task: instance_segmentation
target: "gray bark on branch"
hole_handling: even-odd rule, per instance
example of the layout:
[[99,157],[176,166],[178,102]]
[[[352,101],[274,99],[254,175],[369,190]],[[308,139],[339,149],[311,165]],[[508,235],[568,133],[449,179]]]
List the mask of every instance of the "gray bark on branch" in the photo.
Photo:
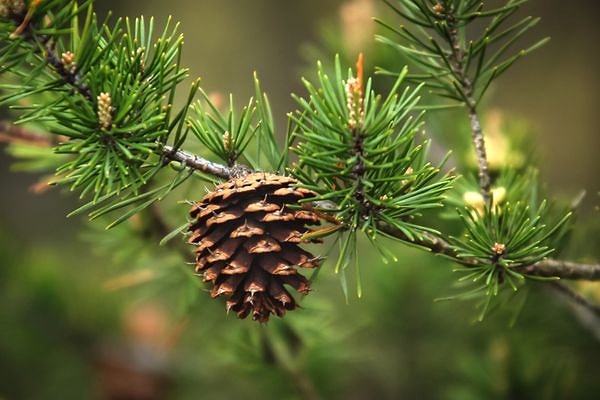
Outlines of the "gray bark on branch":
[[446,20],[448,24],[450,37],[451,53],[450,57],[452,72],[457,78],[461,93],[465,100],[469,118],[473,144],[478,164],[478,173],[480,190],[485,202],[488,203],[490,200],[491,180],[489,170],[489,164],[486,153],[484,136],[479,118],[477,112],[475,99],[473,95],[473,84],[467,75],[465,70],[464,59],[465,55],[464,50],[461,46],[458,31],[458,22],[453,14],[448,14]]
[[162,155],[166,160],[178,162],[185,166],[223,179],[228,179],[234,175],[234,169],[205,159],[199,156],[180,149],[175,149],[171,146],[164,146]]
[[[545,259],[529,266],[515,267],[516,271],[527,275],[543,277],[553,277],[572,280],[600,280],[600,264],[589,264],[553,259]],[[475,259],[460,257],[452,246],[442,238],[430,233],[423,234],[422,238],[409,239],[404,233],[385,224],[379,224],[378,227],[381,231],[393,237],[411,243],[428,250],[435,254],[442,255],[460,264],[468,267],[478,265]]]
[[546,259],[529,266],[520,268],[519,271],[526,274],[543,277],[559,277],[563,279],[580,280],[600,280],[600,264],[595,264],[577,263],[569,261],[550,259]]

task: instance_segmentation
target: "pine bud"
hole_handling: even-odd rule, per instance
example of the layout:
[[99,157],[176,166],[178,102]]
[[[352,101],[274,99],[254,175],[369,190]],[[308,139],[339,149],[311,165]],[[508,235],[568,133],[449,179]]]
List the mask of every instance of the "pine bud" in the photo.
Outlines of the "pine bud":
[[224,149],[228,152],[230,152],[233,148],[233,144],[231,134],[227,131],[226,130],[222,137]]
[[347,99],[348,119],[348,124],[352,129],[356,127],[359,123],[359,117],[360,103],[360,95],[358,81],[356,78],[350,78],[347,82],[345,86],[346,95]]
[[98,104],[98,118],[99,124],[102,129],[109,129],[112,125],[112,113],[113,109],[111,105],[112,100],[110,94],[102,92],[97,98]]
[[504,254],[506,250],[506,248],[505,244],[495,242],[491,249],[497,256],[500,256]]
[[473,191],[468,191],[463,194],[463,199],[464,203],[476,210],[479,215],[483,214],[484,205],[485,205],[483,197],[480,193]]
[[[414,172],[413,168],[409,166],[405,171],[404,173],[405,175],[409,175],[413,173]],[[409,179],[403,179],[402,181],[401,179],[401,184],[404,185],[408,184],[409,183]],[[413,188],[409,188],[408,191],[411,191],[412,189]]]
[[[480,193],[473,191],[468,191],[463,194],[463,199],[464,203],[472,207],[476,212],[475,216],[483,216],[485,203],[483,197]],[[503,203],[506,197],[506,188],[502,187],[498,187],[491,190],[492,200],[492,207],[495,207]]]
[[437,15],[441,15],[445,10],[444,6],[440,3],[436,3],[432,8],[433,12]]
[[75,73],[76,69],[76,65],[75,58],[74,54],[70,51],[68,51],[61,54],[61,61],[66,72],[67,72],[71,75]]
[[357,77],[348,79],[345,85],[345,87],[348,115],[348,124],[351,129],[362,126],[364,119],[364,104],[363,81],[363,57],[361,52],[358,57],[357,65]]

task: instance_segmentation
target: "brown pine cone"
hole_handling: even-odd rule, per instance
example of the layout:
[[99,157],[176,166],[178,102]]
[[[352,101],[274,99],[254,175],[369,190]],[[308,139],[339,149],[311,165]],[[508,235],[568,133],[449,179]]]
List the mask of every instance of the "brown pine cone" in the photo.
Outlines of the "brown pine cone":
[[235,311],[240,319],[252,314],[253,319],[263,323],[268,321],[270,314],[281,316],[297,307],[295,300],[284,285],[289,285],[300,293],[307,294],[309,290],[309,281],[297,271],[297,267],[315,268],[321,260],[299,246],[304,234],[311,231],[306,225],[320,225],[320,218],[310,210],[292,210],[289,205],[297,204],[300,199],[312,197],[317,194],[307,189],[292,187],[299,182],[291,178],[268,173],[252,173],[243,177],[230,180],[220,185],[191,208],[190,215],[194,219],[189,228],[192,233],[188,243],[196,245],[196,272],[202,275],[204,280],[214,284],[210,295],[214,298],[221,295],[229,297],[226,303],[227,310]]

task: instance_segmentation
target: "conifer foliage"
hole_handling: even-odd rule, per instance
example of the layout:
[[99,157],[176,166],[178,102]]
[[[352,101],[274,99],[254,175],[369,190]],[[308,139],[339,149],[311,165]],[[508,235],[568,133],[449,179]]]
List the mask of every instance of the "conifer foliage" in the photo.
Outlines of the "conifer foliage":
[[[581,265],[548,259],[563,242],[570,211],[550,212],[546,202],[530,193],[538,186],[537,175],[511,169],[491,175],[479,115],[481,100],[492,82],[518,59],[545,43],[545,39],[511,55],[510,47],[538,21],[529,17],[504,27],[524,0],[509,0],[499,7],[487,9],[486,2],[470,0],[406,0],[387,3],[408,26],[382,22],[391,34],[378,39],[394,48],[412,64],[396,73],[380,67],[380,71],[394,76],[394,85],[377,95],[373,79],[365,72],[361,54],[355,68],[345,68],[337,58],[331,71],[319,62],[315,81],[303,79],[306,95],[294,95],[299,110],[289,113],[285,141],[275,128],[268,99],[255,75],[255,96],[238,112],[231,96],[227,111],[212,101],[195,80],[179,109],[174,106],[177,92],[188,71],[180,63],[183,39],[169,20],[161,33],[155,30],[154,21],[142,18],[99,21],[89,0],[0,0],[0,105],[9,107],[15,124],[48,132],[48,146],[35,153],[37,170],[55,169],[52,184],[63,184],[88,201],[73,213],[87,213],[92,220],[110,213],[120,213],[109,228],[150,207],[192,177],[194,182],[226,180],[193,205],[188,222],[165,236],[165,242],[187,229],[196,251],[196,272],[213,285],[211,297],[227,296],[227,309],[262,322],[298,307],[288,288],[307,294],[310,284],[298,268],[316,268],[322,260],[299,245],[334,235],[339,246],[336,268],[346,289],[343,270],[353,262],[359,267],[357,241],[361,232],[385,254],[391,253],[379,244],[382,235],[442,255],[464,267],[466,279],[475,282],[487,305],[505,286],[515,290],[531,276],[600,280],[600,265]],[[443,172],[444,160],[432,164],[428,154],[430,140],[421,134],[424,127],[423,113],[439,108],[421,104],[420,94],[426,90],[466,109],[478,166],[477,181],[469,188],[471,171]],[[458,209],[460,234],[453,236],[441,232],[434,224],[437,209],[451,204]],[[478,21],[487,21],[480,35],[470,39],[471,28]],[[520,181],[502,185],[507,176],[520,175]],[[503,200],[491,189],[501,185]],[[330,222],[325,228],[312,229],[323,220]],[[198,149],[209,160],[182,147]]]

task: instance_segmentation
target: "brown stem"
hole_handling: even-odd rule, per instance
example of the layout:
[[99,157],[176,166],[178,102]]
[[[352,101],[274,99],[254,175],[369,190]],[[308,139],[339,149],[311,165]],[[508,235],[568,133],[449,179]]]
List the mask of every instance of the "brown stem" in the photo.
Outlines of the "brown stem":
[[56,51],[55,46],[55,42],[46,36],[42,36],[39,40],[44,46],[46,53],[46,61],[53,66],[56,72],[61,76],[63,80],[89,101],[93,99],[92,93],[89,87],[82,80],[82,78],[79,73],[67,70]]
[[600,280],[600,264],[593,264],[577,263],[568,261],[552,259],[546,259],[529,266],[519,268],[518,271],[529,275],[544,277],[559,277],[564,279],[577,280]]
[[[51,36],[37,34],[34,26],[28,22],[26,15],[22,31],[18,32],[19,35],[23,34],[32,41],[37,43],[44,49],[45,53],[44,57],[48,65],[51,65],[56,73],[68,84],[76,91],[90,101],[94,98],[89,87],[83,80],[81,74],[78,73],[77,70],[73,71],[66,68],[56,50],[56,43]],[[29,8],[28,15],[32,10],[34,8]]]
[[391,226],[391,225],[384,223],[379,223],[377,226],[378,230],[390,236],[419,246],[436,254],[442,255],[452,259],[464,265],[469,266],[477,265],[475,261],[471,261],[467,259],[460,259],[454,248],[447,242],[443,239],[430,233],[424,233],[421,238],[414,238],[412,239],[408,237],[400,230]]
[[[600,264],[591,264],[577,263],[569,261],[552,259],[545,259],[529,266],[515,267],[514,270],[523,274],[542,277],[554,277],[572,280],[589,280],[591,281],[600,280]],[[432,253],[442,255],[462,265],[469,267],[480,265],[476,259],[470,258],[460,257],[454,248],[446,241],[440,237],[430,233],[423,234],[421,238],[409,239],[403,232],[388,225],[380,223],[377,228],[387,234],[398,239],[414,244],[431,251]]]
[[473,93],[474,90],[472,82],[467,75],[464,64],[464,58],[465,54],[464,50],[461,46],[458,34],[458,24],[453,14],[446,14],[446,20],[448,27],[448,34],[451,46],[450,63],[454,75],[459,79],[457,83],[465,100],[469,118],[473,144],[478,163],[478,173],[480,190],[486,204],[490,201],[491,180],[489,170],[489,165],[486,153],[484,136],[476,108],[476,102]]

